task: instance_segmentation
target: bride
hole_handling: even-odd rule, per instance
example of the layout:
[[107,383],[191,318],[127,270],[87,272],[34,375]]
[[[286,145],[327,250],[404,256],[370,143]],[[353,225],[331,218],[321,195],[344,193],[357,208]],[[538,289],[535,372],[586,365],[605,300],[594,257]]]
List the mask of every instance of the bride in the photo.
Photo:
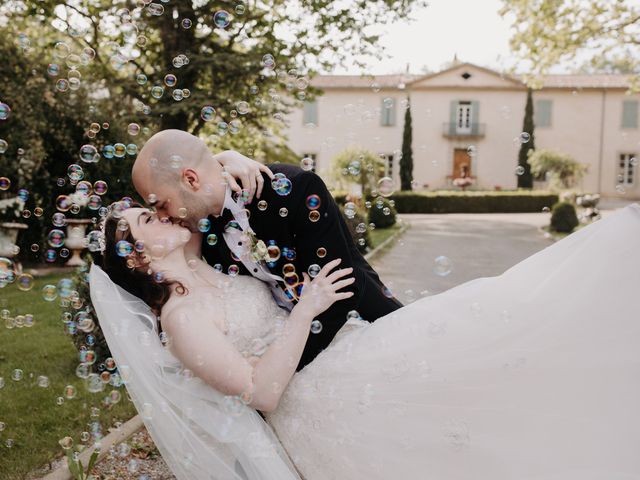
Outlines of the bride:
[[473,280],[443,293],[417,301],[370,324],[353,315],[326,349],[301,371],[294,373],[314,317],[349,294],[339,290],[350,284],[349,269],[337,269],[339,261],[327,263],[313,280],[306,275],[301,300],[290,313],[277,306],[266,284],[250,276],[226,276],[199,259],[184,256],[193,235],[181,226],[162,222],[149,210],[122,202],[113,207],[105,222],[102,268],[94,264],[90,276],[92,299],[103,331],[131,397],[165,460],[179,479],[324,479],[553,480],[640,480],[640,249],[640,205],[634,204],[576,232],[497,276]]

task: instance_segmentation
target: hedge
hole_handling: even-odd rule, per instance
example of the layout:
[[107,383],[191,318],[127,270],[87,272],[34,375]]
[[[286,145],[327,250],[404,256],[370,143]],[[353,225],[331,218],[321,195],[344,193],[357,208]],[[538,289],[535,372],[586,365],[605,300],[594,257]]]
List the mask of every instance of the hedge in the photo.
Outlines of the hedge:
[[[558,202],[559,198],[557,194],[546,191],[516,190],[512,191],[469,191],[465,192],[457,191],[423,192],[395,192],[391,198],[395,201],[395,208],[398,213],[511,213],[540,212],[545,207],[550,208]],[[342,192],[334,192],[334,197],[339,204],[344,203],[346,195]]]

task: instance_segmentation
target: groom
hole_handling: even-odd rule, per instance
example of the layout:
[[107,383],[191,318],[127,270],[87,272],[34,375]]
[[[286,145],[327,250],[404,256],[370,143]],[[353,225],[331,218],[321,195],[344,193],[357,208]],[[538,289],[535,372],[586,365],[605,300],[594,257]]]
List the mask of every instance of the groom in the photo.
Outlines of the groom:
[[[321,178],[312,172],[288,164],[261,165],[233,151],[213,155],[202,140],[186,132],[178,130],[165,130],[151,137],[140,151],[132,170],[132,179],[138,193],[164,217],[177,221],[194,232],[202,232],[202,245],[191,245],[193,253],[202,255],[211,266],[226,273],[253,275],[270,283],[276,300],[281,306],[291,308],[299,295],[304,271],[312,276],[314,270],[337,258],[343,259],[338,268],[353,267],[354,283],[345,290],[356,293],[351,298],[337,302],[317,318],[314,322],[296,371],[310,363],[331,341],[346,321],[349,312],[357,312],[364,320],[373,321],[401,307],[401,303],[391,295],[381,282],[377,274],[358,251],[340,211]],[[249,228],[255,232],[255,239],[251,243],[253,261],[240,254],[241,245],[249,240],[243,233]],[[231,194],[230,185],[239,190],[236,178],[247,188],[235,199]],[[252,177],[247,177],[247,172],[254,172]],[[252,198],[255,190],[258,198]]]

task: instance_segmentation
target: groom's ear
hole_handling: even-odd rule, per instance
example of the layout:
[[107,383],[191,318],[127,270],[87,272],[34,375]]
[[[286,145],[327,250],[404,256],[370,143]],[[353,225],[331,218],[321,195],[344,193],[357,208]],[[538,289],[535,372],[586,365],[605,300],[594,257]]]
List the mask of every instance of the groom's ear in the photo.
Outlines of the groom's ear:
[[201,188],[199,176],[196,171],[190,168],[183,169],[183,179],[189,187],[190,186],[192,189],[197,190]]

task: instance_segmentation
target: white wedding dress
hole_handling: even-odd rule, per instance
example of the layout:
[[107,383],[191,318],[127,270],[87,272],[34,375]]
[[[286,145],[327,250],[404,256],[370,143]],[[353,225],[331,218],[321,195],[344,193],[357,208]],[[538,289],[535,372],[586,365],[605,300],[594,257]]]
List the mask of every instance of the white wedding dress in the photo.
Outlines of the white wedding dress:
[[[473,280],[436,296],[423,298],[372,323],[350,319],[326,350],[290,380],[277,409],[265,416],[300,474],[307,480],[380,480],[403,479],[466,480],[640,480],[640,205],[634,204],[573,234],[517,264],[499,276]],[[228,336],[241,352],[256,354],[270,343],[280,322],[266,285],[251,277],[232,278],[225,308],[230,328]]]

